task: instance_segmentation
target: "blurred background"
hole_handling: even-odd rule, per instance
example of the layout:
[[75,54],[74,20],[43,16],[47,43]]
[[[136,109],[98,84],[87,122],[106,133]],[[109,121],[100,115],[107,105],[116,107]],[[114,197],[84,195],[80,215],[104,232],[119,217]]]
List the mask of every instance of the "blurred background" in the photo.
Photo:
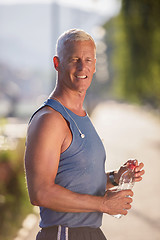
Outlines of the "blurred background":
[[[35,239],[28,235],[32,232],[34,225],[36,230],[38,225],[35,210],[29,202],[25,180],[23,155],[24,155],[26,130],[29,119],[32,114],[43,102],[54,88],[56,79],[56,73],[53,67],[52,60],[55,53],[56,40],[61,33],[71,28],[79,28],[85,30],[93,36],[97,46],[97,67],[92,84],[87,93],[85,101],[85,107],[92,119],[98,132],[103,140],[107,153],[106,171],[117,168],[131,157],[135,157],[145,163],[146,175],[143,182],[135,186],[135,203],[127,218],[116,220],[112,217],[105,214],[102,227],[108,239],[121,240],[130,240],[134,239],[143,240],[160,240],[160,208],[159,204],[160,194],[160,180],[159,176],[160,162],[160,11],[160,1],[139,0],[83,0],[79,1],[69,0],[0,0],[0,240],[6,240]],[[23,222],[27,216],[27,221]]]

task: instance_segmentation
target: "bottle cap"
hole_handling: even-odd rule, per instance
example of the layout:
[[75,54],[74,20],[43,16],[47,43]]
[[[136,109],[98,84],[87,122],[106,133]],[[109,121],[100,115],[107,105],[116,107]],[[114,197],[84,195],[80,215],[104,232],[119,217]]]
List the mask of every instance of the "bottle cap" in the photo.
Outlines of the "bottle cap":
[[129,164],[128,168],[134,170],[136,166],[134,163],[129,163]]

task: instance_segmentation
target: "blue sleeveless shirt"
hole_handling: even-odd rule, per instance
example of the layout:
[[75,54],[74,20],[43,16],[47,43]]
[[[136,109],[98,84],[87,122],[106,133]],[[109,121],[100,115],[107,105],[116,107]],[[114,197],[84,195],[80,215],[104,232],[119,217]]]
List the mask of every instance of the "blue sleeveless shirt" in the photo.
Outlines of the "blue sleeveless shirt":
[[[57,101],[52,99],[49,99],[40,107],[49,106],[60,113],[69,123],[70,129],[72,133],[72,141],[70,145],[60,156],[58,171],[56,176],[55,183],[74,192],[82,194],[86,194],[98,196],[103,196],[105,193],[106,185],[107,181],[107,177],[105,173],[105,161],[106,157],[104,147],[95,129],[92,124],[90,119],[87,115],[83,117],[75,114],[71,111],[63,106]],[[48,227],[56,225],[60,225],[68,227],[81,227],[85,226],[94,227],[100,227],[102,222],[102,213],[98,212],[79,213],[61,212],[57,212],[40,206],[40,214],[41,218],[40,223],[41,228]],[[80,129],[83,134],[85,134],[85,138],[81,138],[78,128]]]

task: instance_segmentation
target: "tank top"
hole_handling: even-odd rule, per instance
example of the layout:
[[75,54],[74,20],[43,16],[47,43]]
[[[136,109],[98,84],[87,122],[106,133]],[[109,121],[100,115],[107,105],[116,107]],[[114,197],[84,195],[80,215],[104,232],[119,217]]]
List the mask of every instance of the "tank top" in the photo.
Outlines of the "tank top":
[[[68,121],[69,125],[72,135],[72,141],[69,147],[60,155],[60,159],[57,174],[55,179],[55,183],[74,192],[82,194],[86,194],[98,196],[102,196],[105,194],[107,179],[105,172],[105,162],[106,156],[104,147],[101,140],[98,135],[88,115],[82,116],[77,115],[56,100],[52,99],[48,99],[33,115],[40,109],[45,106],[49,106],[60,113],[66,121]],[[63,212],[57,212],[47,208],[40,207],[40,227],[44,228],[53,226],[58,225],[69,227],[82,227],[86,226],[93,227],[100,227],[102,223],[102,213],[98,212],[79,213]],[[81,137],[78,127],[85,136],[84,138]]]

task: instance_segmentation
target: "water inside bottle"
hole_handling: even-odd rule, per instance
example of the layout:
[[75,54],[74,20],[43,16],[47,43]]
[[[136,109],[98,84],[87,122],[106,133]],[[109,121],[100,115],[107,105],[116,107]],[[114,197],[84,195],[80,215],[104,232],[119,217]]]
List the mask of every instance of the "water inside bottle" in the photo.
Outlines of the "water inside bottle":
[[[134,182],[124,182],[119,186],[118,187],[116,191],[119,192],[117,191],[132,189],[134,185]],[[111,215],[114,217],[118,219],[119,219],[124,215],[122,214],[117,214],[115,215]],[[131,196],[126,196],[129,197]]]

